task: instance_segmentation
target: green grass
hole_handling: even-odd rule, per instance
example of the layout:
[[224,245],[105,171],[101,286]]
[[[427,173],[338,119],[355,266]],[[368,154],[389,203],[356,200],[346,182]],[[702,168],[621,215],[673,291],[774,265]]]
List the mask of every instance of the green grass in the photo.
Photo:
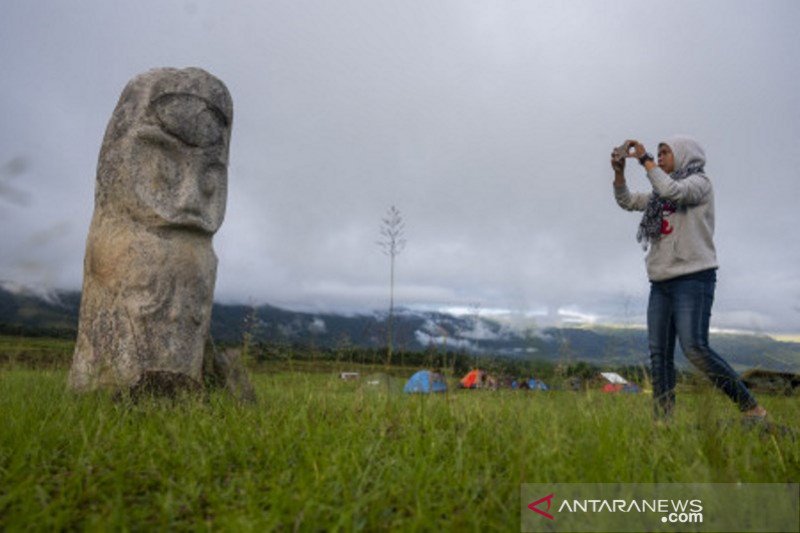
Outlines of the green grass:
[[0,365],[9,366],[20,366],[42,368],[68,368],[71,362],[75,344],[74,340],[43,337],[35,337],[4,335],[0,335]]
[[[291,372],[252,375],[259,397],[256,405],[238,405],[223,395],[173,402],[113,403],[106,394],[73,395],[65,389],[65,371],[8,369],[0,371],[0,530],[37,529],[205,529],[242,530],[285,529],[446,530],[519,531],[520,483],[559,482],[795,482],[800,481],[800,448],[792,438],[763,434],[731,422],[737,416],[733,405],[716,392],[679,394],[677,416],[669,428],[653,425],[650,398],[644,395],[460,391],[434,397],[366,392],[357,383],[340,381],[335,375]],[[777,421],[795,426],[800,418],[800,400],[765,396],[762,400]]]

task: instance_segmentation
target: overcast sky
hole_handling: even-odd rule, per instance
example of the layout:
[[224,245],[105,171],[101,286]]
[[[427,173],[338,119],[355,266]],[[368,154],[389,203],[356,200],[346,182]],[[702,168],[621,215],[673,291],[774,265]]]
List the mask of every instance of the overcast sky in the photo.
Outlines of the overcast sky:
[[[800,189],[800,1],[627,2],[375,0],[197,1],[0,1],[0,280],[39,287],[80,289],[85,241],[92,212],[96,162],[104,130],[123,87],[132,76],[156,66],[200,66],[226,82],[234,101],[227,217],[213,241],[219,258],[216,299],[306,309],[372,310],[388,306],[389,263],[376,244],[381,219],[392,204],[405,216],[407,247],[397,259],[396,303],[413,308],[464,307],[487,314],[499,309],[553,316],[583,315],[601,322],[641,322],[649,287],[636,231],[640,215],[620,210],[612,198],[610,148],[633,136],[654,151],[659,140],[676,133],[693,134],[706,149],[708,174],[715,185],[719,274],[713,326],[768,331],[800,331],[800,241],[797,230]],[[637,163],[628,167],[631,189],[650,190]]]

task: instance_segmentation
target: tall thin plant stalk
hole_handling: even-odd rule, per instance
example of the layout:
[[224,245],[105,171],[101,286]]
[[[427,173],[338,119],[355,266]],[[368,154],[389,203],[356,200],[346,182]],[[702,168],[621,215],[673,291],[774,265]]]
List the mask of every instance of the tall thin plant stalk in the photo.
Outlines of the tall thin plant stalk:
[[395,264],[396,257],[405,249],[406,241],[404,234],[405,228],[405,223],[399,210],[393,204],[387,212],[387,215],[382,219],[380,229],[380,238],[377,242],[384,254],[390,258],[390,291],[389,312],[387,326],[387,351],[386,366],[390,366],[392,360],[394,340],[394,298]]

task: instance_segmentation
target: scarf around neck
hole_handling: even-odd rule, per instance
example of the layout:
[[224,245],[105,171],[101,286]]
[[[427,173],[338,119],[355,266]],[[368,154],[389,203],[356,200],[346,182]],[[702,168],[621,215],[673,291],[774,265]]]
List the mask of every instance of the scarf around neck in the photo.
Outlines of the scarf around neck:
[[[673,212],[677,210],[677,204],[673,201],[661,198],[655,190],[651,195],[638,228],[637,237],[637,241],[641,244],[644,251],[648,250],[649,245],[657,241],[661,238],[664,212]],[[703,173],[704,169],[704,164],[695,164],[674,172],[670,174],[670,178],[676,181],[680,181],[694,174]]]

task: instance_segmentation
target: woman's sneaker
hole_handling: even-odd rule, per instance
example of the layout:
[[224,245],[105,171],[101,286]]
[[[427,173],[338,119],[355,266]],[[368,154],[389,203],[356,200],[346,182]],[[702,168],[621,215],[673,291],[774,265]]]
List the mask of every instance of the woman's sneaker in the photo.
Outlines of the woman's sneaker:
[[759,421],[767,419],[767,410],[762,406],[759,405],[749,410],[743,412],[743,415],[746,420]]

